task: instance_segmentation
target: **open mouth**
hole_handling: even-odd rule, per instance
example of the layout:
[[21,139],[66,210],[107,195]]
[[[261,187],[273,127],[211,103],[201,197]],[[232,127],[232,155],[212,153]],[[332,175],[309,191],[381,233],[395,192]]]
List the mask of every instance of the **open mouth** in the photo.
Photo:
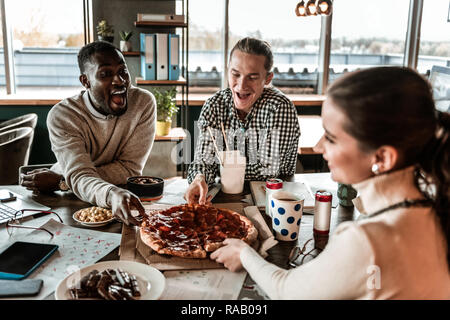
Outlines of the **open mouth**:
[[244,101],[250,98],[251,94],[249,93],[242,93],[236,92],[236,95],[239,99]]
[[121,107],[122,107],[126,105],[126,101],[127,91],[124,87],[124,89],[116,91],[113,91],[111,94],[111,100],[116,106]]

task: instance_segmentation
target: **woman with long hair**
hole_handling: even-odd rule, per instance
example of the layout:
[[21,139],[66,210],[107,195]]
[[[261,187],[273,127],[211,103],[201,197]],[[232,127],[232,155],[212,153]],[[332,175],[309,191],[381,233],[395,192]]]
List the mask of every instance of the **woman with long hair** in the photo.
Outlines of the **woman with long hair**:
[[[273,299],[450,299],[449,247],[450,173],[450,114],[435,110],[430,84],[414,70],[401,67],[378,67],[350,73],[335,81],[329,88],[322,109],[322,119],[325,132],[316,148],[328,163],[333,181],[352,185],[359,193],[359,210],[366,218],[342,223],[336,228],[324,250],[314,259],[294,269],[285,270],[267,262],[245,243],[236,239],[227,239],[223,247],[215,251],[210,257],[234,272],[244,267],[260,287]],[[377,277],[376,285],[371,281],[373,277]]]

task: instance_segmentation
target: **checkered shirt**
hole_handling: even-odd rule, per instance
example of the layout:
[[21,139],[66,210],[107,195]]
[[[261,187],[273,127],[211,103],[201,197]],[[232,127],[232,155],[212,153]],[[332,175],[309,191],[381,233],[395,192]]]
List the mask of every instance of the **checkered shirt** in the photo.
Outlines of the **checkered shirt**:
[[194,159],[188,170],[188,180],[190,184],[198,173],[203,173],[209,186],[213,183],[216,177],[220,175],[219,163],[211,136],[208,130],[208,126],[210,127],[219,150],[225,150],[225,145],[221,127],[223,122],[229,148],[235,150],[239,150],[241,155],[245,155],[247,159],[245,179],[252,180],[263,180],[284,175],[293,175],[295,171],[300,130],[296,109],[292,102],[280,91],[273,87],[267,87],[251,109],[250,113],[241,121],[234,106],[231,90],[229,88],[219,91],[206,101],[202,109],[197,125],[195,136],[198,136],[196,145]]

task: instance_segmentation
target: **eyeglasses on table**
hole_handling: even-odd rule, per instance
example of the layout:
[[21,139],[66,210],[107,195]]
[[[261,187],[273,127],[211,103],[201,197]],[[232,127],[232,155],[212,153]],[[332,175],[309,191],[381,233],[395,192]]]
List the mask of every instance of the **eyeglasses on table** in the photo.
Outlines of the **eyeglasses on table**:
[[[302,247],[297,246],[293,248],[292,249],[289,255],[288,262],[289,266],[292,267],[297,267],[313,259],[319,255],[322,250],[314,245],[314,239],[310,239],[306,241]],[[313,248],[308,251],[307,247],[309,243],[313,244]],[[298,263],[297,260],[301,257],[300,261]],[[310,258],[306,261],[304,260],[308,257]]]
[[62,219],[56,212],[31,209],[23,209],[18,211],[17,211],[11,219],[6,222],[6,229],[10,237],[13,235],[16,229],[29,229],[42,231],[47,232],[53,239],[54,235],[54,234],[48,230],[44,228],[40,227],[27,226],[22,224],[22,221],[26,212],[33,212],[47,214],[54,214],[58,218],[61,223],[63,223]]

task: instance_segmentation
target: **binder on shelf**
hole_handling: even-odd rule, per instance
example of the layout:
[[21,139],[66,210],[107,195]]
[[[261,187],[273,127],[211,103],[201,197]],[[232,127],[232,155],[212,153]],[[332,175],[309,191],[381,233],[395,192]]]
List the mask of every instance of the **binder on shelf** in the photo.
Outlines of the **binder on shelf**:
[[169,80],[168,63],[168,33],[156,33],[156,65],[157,69],[156,74],[156,80]]
[[169,62],[168,66],[169,70],[169,80],[178,80],[180,75],[179,60],[179,46],[180,38],[178,34],[169,34],[168,51]]
[[182,15],[168,14],[154,14],[138,13],[137,16],[137,21],[140,22],[162,22],[160,21],[169,22],[179,22],[183,23],[185,19],[184,17],[186,16]]
[[156,54],[155,47],[156,43],[155,34],[149,34],[141,33],[140,36],[141,65],[141,75],[144,80],[156,80],[156,65],[155,52]]

